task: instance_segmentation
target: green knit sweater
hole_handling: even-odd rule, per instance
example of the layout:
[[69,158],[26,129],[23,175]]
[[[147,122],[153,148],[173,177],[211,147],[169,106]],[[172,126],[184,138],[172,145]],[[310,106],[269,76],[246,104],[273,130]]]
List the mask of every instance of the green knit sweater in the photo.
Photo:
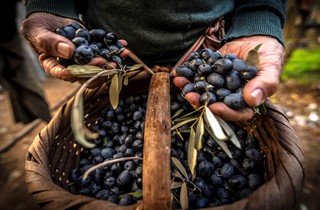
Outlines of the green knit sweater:
[[155,1],[145,0],[136,0],[134,1],[122,0],[113,1],[109,0],[92,0],[80,4],[80,2],[85,2],[85,0],[78,1],[72,0],[26,0],[27,15],[39,11],[43,11],[70,18],[79,19],[79,14],[82,14],[88,28],[102,28],[115,33],[122,39],[128,40],[128,47],[147,63],[175,63],[195,41],[206,28],[223,16],[226,18],[226,34],[222,42],[227,42],[235,38],[254,35],[268,35],[277,38],[280,43],[283,43],[282,31],[285,20],[285,0],[217,0],[176,0],[172,1],[160,0]]

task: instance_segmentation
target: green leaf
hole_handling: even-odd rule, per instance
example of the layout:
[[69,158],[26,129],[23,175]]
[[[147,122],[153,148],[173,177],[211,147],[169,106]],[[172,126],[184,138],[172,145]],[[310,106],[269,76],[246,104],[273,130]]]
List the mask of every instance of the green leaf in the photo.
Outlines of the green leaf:
[[181,108],[177,110],[171,118],[174,119],[175,118],[184,112],[184,110],[185,109]]
[[94,143],[90,143],[86,138],[86,136],[88,136],[92,137],[96,135],[87,129],[83,123],[84,119],[83,108],[83,91],[78,91],[75,97],[73,104],[72,104],[70,124],[72,130],[76,141],[83,146],[87,148],[92,148],[96,145]]
[[172,123],[174,124],[188,120],[193,119],[195,122],[197,119],[197,117],[193,116],[182,116],[184,117],[180,117],[173,120]]
[[[106,70],[102,68],[97,66],[89,65],[78,65],[74,64],[67,67],[67,68],[72,75],[83,78],[90,78],[94,76],[102,71]],[[111,69],[107,71],[106,71],[102,74],[99,76],[109,76],[114,74],[118,72],[118,69]]]
[[228,157],[232,159],[232,157],[233,159],[232,154],[227,145],[225,141],[221,140],[220,140],[217,138],[215,136],[212,132],[212,130],[207,126],[205,127],[208,132],[217,143],[220,147],[227,155]]
[[256,114],[263,115],[261,114],[266,114],[267,112],[267,110],[264,104],[264,103],[258,106],[259,107],[254,107],[252,108]]
[[186,119],[196,118],[196,117],[192,115],[200,113],[199,112],[199,110],[203,109],[203,106],[200,107],[190,112],[179,118],[174,120],[174,122],[178,122],[182,121]]
[[174,164],[186,179],[188,179],[188,176],[186,171],[184,167],[178,159],[174,157],[171,157],[171,159]]
[[83,127],[84,133],[86,138],[89,139],[95,139],[99,137],[99,134],[98,133],[94,133],[86,127],[84,125]]
[[182,209],[185,210],[189,209],[188,191],[187,188],[186,183],[183,183],[181,187],[180,196],[180,204]]
[[123,83],[126,87],[128,85],[129,81],[129,75],[127,74],[125,74],[123,79]]
[[109,89],[109,94],[110,102],[114,110],[115,109],[116,109],[118,105],[119,101],[119,94],[120,94],[119,90],[119,86],[118,81],[119,83],[118,74],[114,74],[114,75],[111,81]]
[[119,79],[118,83],[119,87],[118,86],[119,95],[122,89],[123,83],[123,73],[120,72],[118,75],[118,81]]
[[79,77],[91,77],[104,70],[103,69],[103,68],[97,66],[89,65],[71,65],[67,67],[67,68],[71,74],[76,76]]
[[245,62],[246,62],[247,65],[250,65],[256,68],[257,70],[260,64],[259,55],[258,56],[258,51],[262,44],[263,43],[259,44],[254,48],[255,49],[250,50],[247,58]]
[[188,146],[188,150],[187,154],[188,158],[188,164],[190,171],[192,175],[193,180],[194,179],[196,174],[195,173],[195,169],[197,158],[197,150],[195,148],[195,132],[193,128],[191,128],[190,131]]
[[179,182],[173,181],[171,184],[171,189],[181,188],[180,187],[182,186],[183,182]]
[[203,146],[202,143],[202,139],[204,132],[204,123],[202,115],[200,115],[198,119],[197,126],[196,126],[195,143],[195,147],[197,150],[201,150],[202,146]]
[[133,65],[128,67],[129,72],[130,71],[139,69],[143,67],[145,65],[141,64],[135,64]]
[[136,192],[131,192],[127,194],[131,194],[134,198],[138,200],[138,199],[142,198],[143,194],[143,192],[141,191],[134,191]]
[[253,50],[258,51],[259,49],[262,45],[262,43],[258,44]]
[[229,124],[222,119],[220,117],[216,116],[217,119],[223,129],[229,138],[229,139],[237,148],[241,149],[241,145],[236,134],[235,134],[233,130],[229,125]]
[[196,118],[191,118],[186,120],[185,120],[173,126],[172,126],[171,130],[174,130],[186,124],[196,120]]
[[177,169],[173,169],[172,174],[176,177],[180,178],[182,181],[184,179],[182,175]]
[[217,139],[222,140],[227,140],[228,138],[220,125],[218,121],[214,115],[206,105],[204,108],[204,118],[206,123],[212,132],[211,132]]

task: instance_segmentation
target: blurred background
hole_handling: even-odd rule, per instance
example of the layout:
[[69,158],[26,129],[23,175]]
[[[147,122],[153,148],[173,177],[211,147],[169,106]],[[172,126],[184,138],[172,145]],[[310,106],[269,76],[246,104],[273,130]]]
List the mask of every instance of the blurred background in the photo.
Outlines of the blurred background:
[[[284,31],[286,54],[286,59],[279,89],[276,94],[271,97],[272,101],[283,108],[289,119],[297,135],[301,141],[305,154],[307,166],[307,173],[301,201],[300,210],[316,210],[320,209],[320,192],[318,188],[320,184],[320,121],[319,117],[320,113],[319,107],[320,103],[320,10],[320,4],[319,0],[289,0],[287,6],[287,20]],[[0,196],[0,209],[25,210],[39,209],[28,192],[24,184],[24,163],[28,148],[37,134],[47,123],[42,119],[38,118],[28,122],[16,122],[12,108],[9,93],[0,82]],[[48,104],[49,109],[52,115],[57,111],[59,107],[69,99],[74,94],[79,85],[62,81],[51,77],[45,73],[39,65],[37,57],[27,43],[23,40],[23,46],[29,65],[31,65],[39,84],[43,86],[44,98]],[[24,8],[21,2],[17,2],[17,15],[16,19],[18,27],[25,14]]]

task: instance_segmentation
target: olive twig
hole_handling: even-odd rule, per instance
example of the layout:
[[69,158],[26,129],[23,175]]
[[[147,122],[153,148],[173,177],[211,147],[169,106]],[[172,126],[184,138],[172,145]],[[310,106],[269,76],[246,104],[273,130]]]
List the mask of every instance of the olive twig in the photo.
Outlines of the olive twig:
[[144,69],[149,72],[149,73],[153,75],[154,73],[142,60],[131,51],[129,51],[129,57],[133,59],[133,60],[139,64],[142,64]]

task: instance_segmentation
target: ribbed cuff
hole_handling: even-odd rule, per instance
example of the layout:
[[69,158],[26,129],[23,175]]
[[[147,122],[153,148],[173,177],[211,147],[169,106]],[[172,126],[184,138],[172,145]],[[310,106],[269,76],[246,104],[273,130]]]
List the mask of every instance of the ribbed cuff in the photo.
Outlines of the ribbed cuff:
[[75,8],[75,1],[71,0],[28,0],[25,2],[26,10],[26,17],[32,13],[37,12],[46,12],[64,17],[75,19],[79,19],[79,15]]
[[274,13],[268,10],[258,10],[256,11],[244,12],[236,14],[232,19],[232,23],[230,29],[226,33],[225,37],[222,42],[227,42],[233,39],[237,38],[250,36],[257,35],[264,35],[271,36],[275,38],[283,45],[283,29],[281,25],[281,21],[279,17]]

